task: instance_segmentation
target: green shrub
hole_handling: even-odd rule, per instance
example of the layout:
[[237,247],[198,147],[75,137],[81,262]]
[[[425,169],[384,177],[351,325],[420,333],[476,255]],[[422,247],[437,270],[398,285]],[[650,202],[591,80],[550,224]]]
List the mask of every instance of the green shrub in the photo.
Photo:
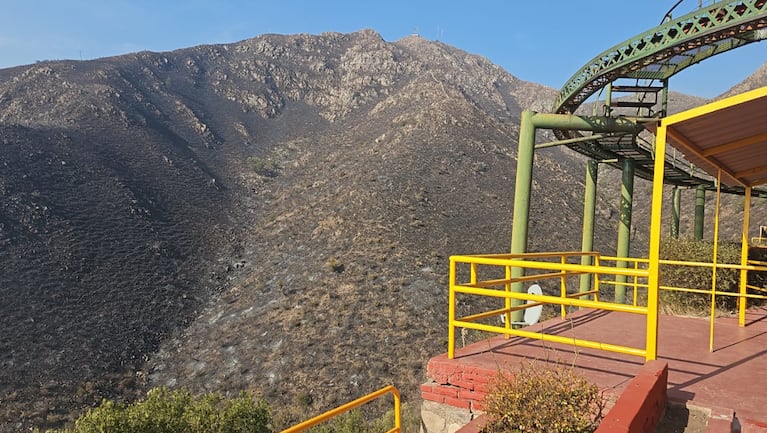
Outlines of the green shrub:
[[602,393],[598,389],[576,373],[573,368],[565,365],[539,362],[522,363],[520,371],[511,379],[500,373],[490,385],[490,389],[484,401],[484,408],[491,421],[483,428],[483,433],[539,433],[570,433],[593,432],[601,419],[605,403]]
[[100,406],[90,410],[76,420],[74,428],[70,430],[59,430],[58,433],[244,433],[271,433],[271,418],[269,409],[264,401],[257,401],[251,396],[243,392],[237,398],[228,399],[216,393],[194,398],[187,390],[177,390],[171,391],[165,388],[158,388],[150,391],[144,401],[126,405],[105,399]]
[[363,418],[360,410],[356,409],[333,418],[333,419],[318,425],[309,430],[312,433],[367,433],[371,431],[371,425]]
[[270,160],[265,160],[261,158],[255,156],[251,156],[246,159],[248,166],[256,173],[262,176],[269,177],[274,177],[278,176],[279,172],[279,166],[274,161]]
[[[698,267],[670,265],[662,265],[660,269],[660,285],[665,286],[707,290],[711,290],[712,284],[712,269],[708,267]],[[713,242],[697,241],[689,239],[665,239],[661,245],[661,259],[694,262],[713,262]],[[660,294],[662,307],[669,312],[676,313],[694,314],[706,313],[710,310],[711,300],[710,294],[700,294],[663,290]],[[732,269],[717,269],[717,291],[738,292],[739,288],[739,271]],[[729,242],[720,242],[718,246],[717,263],[739,264],[741,251],[740,244]],[[716,296],[716,308],[723,310],[732,310],[736,308],[737,298],[729,296]]]

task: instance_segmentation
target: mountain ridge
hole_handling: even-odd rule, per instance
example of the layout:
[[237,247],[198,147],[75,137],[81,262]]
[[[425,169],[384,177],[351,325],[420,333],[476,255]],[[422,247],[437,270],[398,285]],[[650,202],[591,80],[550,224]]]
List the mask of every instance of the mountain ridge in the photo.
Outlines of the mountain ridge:
[[[103,397],[132,400],[150,386],[185,386],[196,392],[252,390],[279,404],[310,400],[307,411],[318,411],[394,381],[415,401],[425,360],[446,347],[447,258],[450,254],[501,252],[508,249],[519,115],[527,107],[546,112],[557,91],[517,79],[480,56],[415,36],[388,43],[371,29],[350,34],[266,35],[231,44],[200,46],[162,53],[143,52],[89,61],[48,62],[0,70],[0,128],[3,137],[0,172],[0,255],[7,266],[0,272],[6,313],[0,321],[9,332],[0,345],[1,431],[60,425]],[[579,249],[584,158],[560,147],[536,154],[530,249]],[[606,188],[598,197],[597,250],[614,250],[618,195]]]

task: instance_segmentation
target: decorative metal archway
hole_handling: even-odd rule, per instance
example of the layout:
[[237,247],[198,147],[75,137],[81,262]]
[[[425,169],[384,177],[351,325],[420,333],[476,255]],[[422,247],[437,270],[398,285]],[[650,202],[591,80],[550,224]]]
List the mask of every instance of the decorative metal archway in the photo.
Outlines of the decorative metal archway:
[[[669,18],[662,24],[612,47],[590,60],[564,84],[552,109],[553,113],[572,114],[595,93],[606,90],[605,116],[632,118],[637,123],[662,117],[666,109],[665,104],[669,78],[690,66],[721,53],[755,42],[767,39],[767,0],[718,1],[677,18]],[[636,175],[649,180],[653,178],[654,152],[650,143],[643,143],[636,133],[615,133],[584,135],[582,131],[554,129],[554,134],[572,149],[593,159],[605,161],[620,169],[623,160],[632,159],[636,165]],[[713,181],[695,172],[686,161],[667,158],[664,173],[665,184],[692,187],[700,184],[713,189]],[[612,92],[629,93],[636,95],[635,101],[612,101]],[[723,192],[743,193],[742,187],[723,187]],[[636,80],[636,85],[616,85],[619,80]],[[638,110],[635,116],[626,116],[625,108]],[[657,97],[660,91],[663,96],[660,102]],[[619,114],[617,108],[623,108],[623,114]]]

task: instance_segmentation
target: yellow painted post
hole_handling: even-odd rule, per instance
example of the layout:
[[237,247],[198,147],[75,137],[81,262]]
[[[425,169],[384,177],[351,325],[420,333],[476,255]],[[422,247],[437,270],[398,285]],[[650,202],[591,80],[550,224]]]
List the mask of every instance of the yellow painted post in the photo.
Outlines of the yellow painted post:
[[456,283],[455,279],[456,277],[456,265],[455,260],[451,258],[449,272],[449,309],[448,320],[449,324],[448,335],[448,358],[453,360],[455,352],[455,305],[456,297],[454,287]]
[[666,146],[667,125],[661,121],[656,133],[655,160],[653,172],[653,189],[651,211],[650,238],[648,272],[648,295],[646,334],[646,360],[653,360],[657,358],[658,336],[658,300],[659,280],[660,240],[662,228],[661,222],[664,176],[664,169]]
[[392,385],[390,385],[394,401],[394,429],[389,432],[402,433],[401,412],[401,398],[398,390]]
[[721,169],[719,169],[717,176],[717,184],[714,221],[714,241],[713,246],[712,269],[711,305],[710,312],[710,351],[713,352],[714,338],[715,301],[716,294],[717,272],[718,253],[719,229],[719,220],[721,188]]
[[[637,305],[638,289],[638,277],[634,275],[633,280],[633,305],[635,306]],[[639,261],[637,260],[635,261],[634,262],[634,269],[637,270],[639,269]]]
[[[504,306],[506,310],[505,315],[505,321],[504,325],[505,329],[510,330],[511,328],[512,315],[511,314],[510,309],[512,305],[511,302],[511,298],[506,297],[504,301]],[[505,289],[506,293],[511,292],[511,283],[509,282],[511,278],[511,266],[505,266],[505,276],[506,280]],[[507,339],[511,337],[511,334],[506,334]]]
[[[745,188],[744,205],[744,212],[742,234],[741,241],[742,245],[741,250],[741,266],[745,267],[748,263],[749,245],[749,236],[750,217],[751,199],[752,191],[750,186]],[[738,299],[739,321],[739,326],[745,326],[745,316],[748,298],[744,297],[747,291],[746,289],[748,277],[748,271],[742,268],[740,272],[739,291],[740,296]]]
[[[598,273],[594,273],[594,291],[595,291],[593,299],[596,302],[600,301],[599,300],[600,280]],[[594,265],[598,267],[600,266],[600,256],[601,255],[597,254],[594,259]]]
[[[567,272],[564,272],[560,279],[560,295],[563,299],[567,297],[566,286],[566,282]],[[562,319],[566,318],[566,309],[565,305],[561,305],[560,310]],[[566,256],[562,254],[561,259],[561,264],[566,264]]]

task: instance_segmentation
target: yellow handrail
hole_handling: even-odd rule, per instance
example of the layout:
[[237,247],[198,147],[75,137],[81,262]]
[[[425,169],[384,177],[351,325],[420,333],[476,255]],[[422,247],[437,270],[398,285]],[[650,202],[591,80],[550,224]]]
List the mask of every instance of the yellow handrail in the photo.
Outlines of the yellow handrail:
[[589,273],[606,274],[623,275],[631,277],[648,277],[648,270],[639,270],[602,266],[571,264],[569,263],[565,264],[550,262],[541,262],[526,260],[515,258],[506,259],[502,258],[491,258],[480,256],[450,256],[453,260],[474,265],[480,264],[485,265],[506,266],[540,270],[555,270],[566,271],[575,275],[582,273]]
[[389,393],[393,394],[394,402],[394,427],[385,433],[401,433],[400,399],[400,395],[397,389],[392,384],[379,390],[357,399],[296,425],[282,431],[281,433],[296,433],[301,432],[340,414],[358,407]]
[[[637,348],[528,331],[524,329],[514,329],[510,327],[510,312],[543,304],[560,305],[560,313],[564,318],[567,306],[625,312],[648,315],[648,307],[600,302],[598,296],[598,275],[625,275],[636,280],[649,276],[647,269],[608,267],[600,263],[600,253],[590,252],[570,251],[561,252],[510,254],[495,254],[471,256],[450,256],[449,318],[448,337],[448,358],[455,357],[455,328],[465,328],[492,332],[512,336],[517,336],[570,344],[581,347],[595,348],[654,359],[656,353],[650,353],[644,348]],[[481,296],[503,299],[505,307],[456,318],[456,294]],[[511,284],[527,281],[559,278],[560,291],[559,296],[539,295],[510,291]],[[585,273],[595,274],[596,289],[582,293],[567,293],[566,278]],[[479,278],[479,266],[503,269],[505,278]],[[505,314],[507,319],[503,327],[475,322],[499,314]],[[582,265],[578,263],[568,263],[568,260],[583,255],[594,256],[596,265]],[[457,273],[456,266],[468,266],[468,280],[461,283],[457,282]],[[510,269],[515,267],[531,270],[538,273],[511,278]],[[527,301],[529,302],[512,308],[510,300]],[[585,295],[594,294],[594,300],[581,299]],[[490,287],[501,287],[505,290],[498,290]]]
[[[657,311],[638,305],[638,289],[650,290],[649,275],[649,258],[640,258],[603,256],[595,252],[560,252],[450,256],[449,316],[448,333],[448,358],[455,357],[455,328],[467,328],[514,336],[540,339],[545,341],[564,342],[583,347],[591,347],[654,359],[658,341],[651,340],[657,333],[650,328],[657,326]],[[511,312],[542,304],[559,305],[563,318],[566,306],[643,314],[647,316],[648,338],[643,349],[568,338],[511,328]],[[633,278],[634,299],[632,305],[617,304],[599,301],[599,284],[615,285],[623,284],[611,278],[619,275]],[[479,296],[504,299],[504,308],[457,317],[456,310],[456,298],[458,294]],[[657,263],[663,266],[683,266],[716,269],[729,269],[745,271],[767,271],[767,262],[749,261],[745,265],[735,264],[679,261],[659,259]],[[535,295],[524,292],[511,292],[511,286],[516,283],[549,279],[560,279],[559,296]],[[712,296],[732,296],[741,299],[767,299],[765,295],[717,291],[715,286],[708,290],[665,286],[656,283],[656,290],[676,291],[708,294]],[[567,293],[566,278],[585,273],[594,275],[594,290],[582,293]],[[497,276],[493,278],[480,277],[480,267],[503,269],[503,277]],[[503,327],[477,322],[503,313],[507,319]],[[584,265],[567,262],[582,255],[594,256],[594,265]],[[469,267],[469,281],[458,282],[458,265]],[[511,269],[515,267],[531,271],[512,278]],[[625,267],[605,266],[619,261],[625,263]],[[594,300],[584,300],[582,296],[594,294]],[[529,303],[512,306],[512,300]]]
[[[516,299],[523,300],[529,300],[535,303],[543,303],[554,304],[584,308],[605,309],[603,310],[640,314],[645,314],[647,309],[646,307],[623,304],[583,300],[567,296],[567,297],[544,295],[536,295],[527,293],[515,292],[503,292],[498,290],[486,289],[460,285],[452,285],[451,288],[454,292],[459,293],[491,297]],[[527,304],[522,306],[512,308],[520,309],[529,308],[535,304]],[[580,296],[583,294],[579,293],[575,296]]]

